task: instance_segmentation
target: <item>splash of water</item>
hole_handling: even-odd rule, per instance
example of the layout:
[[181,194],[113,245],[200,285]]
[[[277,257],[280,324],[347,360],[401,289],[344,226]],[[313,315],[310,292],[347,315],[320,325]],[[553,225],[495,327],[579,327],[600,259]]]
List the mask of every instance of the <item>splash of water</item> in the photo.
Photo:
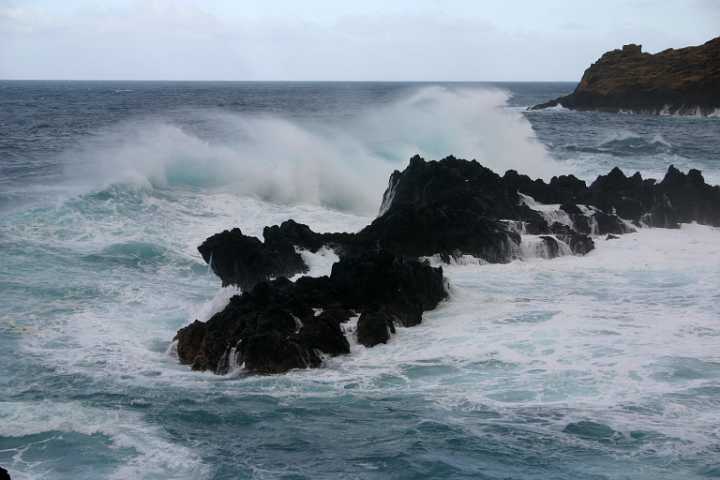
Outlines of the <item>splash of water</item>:
[[[513,168],[543,178],[560,170],[536,138],[529,123],[521,113],[505,109],[508,94],[499,90],[422,87],[413,93],[379,108],[368,109],[344,121],[299,121],[276,116],[260,116],[214,111],[191,111],[189,126],[164,119],[139,119],[112,127],[84,144],[79,150],[69,153],[73,158],[67,173],[72,178],[93,186],[127,182],[144,187],[180,186],[221,188],[275,203],[321,205],[336,209],[361,213],[376,213],[387,176],[393,168],[402,168],[409,157],[418,153],[430,159],[453,155],[475,159],[498,171]],[[192,127],[193,123],[204,125],[210,133]]]

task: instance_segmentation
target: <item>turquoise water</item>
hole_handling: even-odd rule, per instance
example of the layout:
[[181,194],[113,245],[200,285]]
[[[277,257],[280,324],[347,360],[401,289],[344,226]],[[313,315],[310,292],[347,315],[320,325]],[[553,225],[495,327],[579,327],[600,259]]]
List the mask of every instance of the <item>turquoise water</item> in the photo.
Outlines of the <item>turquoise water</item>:
[[[176,330],[196,318],[205,320],[236,292],[221,287],[195,249],[209,235],[232,225],[258,235],[264,226],[293,218],[320,230],[356,230],[373,218],[390,171],[401,168],[413,152],[437,159],[450,153],[475,158],[498,170],[513,168],[541,176],[571,172],[588,179],[614,165],[659,175],[670,165],[701,168],[709,180],[720,183],[720,119],[654,117],[550,111],[524,114],[522,107],[573,88],[568,84],[231,84],[0,82],[0,462],[17,478],[87,479],[106,478],[260,478],[438,478],[537,479],[714,478],[720,475],[720,230],[692,224],[677,230],[646,229],[614,241],[596,240],[597,249],[586,257],[530,258],[507,265],[460,264],[446,267],[453,295],[417,327],[401,330],[388,345],[368,349],[353,343],[350,356],[328,359],[323,368],[268,377],[198,373],[178,364],[170,343]],[[307,255],[314,275],[326,272],[333,258]]]

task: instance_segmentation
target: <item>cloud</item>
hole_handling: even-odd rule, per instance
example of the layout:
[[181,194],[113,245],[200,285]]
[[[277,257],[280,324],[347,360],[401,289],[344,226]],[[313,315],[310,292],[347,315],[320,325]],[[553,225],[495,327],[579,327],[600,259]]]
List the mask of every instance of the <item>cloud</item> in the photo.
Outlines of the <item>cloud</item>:
[[[172,79],[293,80],[409,80],[576,80],[589,63],[605,51],[629,42],[643,43],[649,51],[706,41],[707,30],[696,28],[692,10],[688,14],[678,2],[668,2],[673,8],[644,7],[642,16],[635,11],[639,4],[627,7],[632,14],[609,13],[621,7],[600,8],[563,0],[554,0],[542,8],[528,4],[522,11],[498,2],[395,2],[391,11],[371,0],[350,9],[322,0],[306,0],[303,10],[293,3],[275,2],[272,12],[257,2],[217,2],[154,0],[139,1],[111,0],[100,3],[78,0],[67,5],[36,0],[23,3],[0,2],[0,78]],[[698,7],[717,11],[715,2],[696,0]],[[672,21],[673,29],[662,23]],[[624,18],[619,27],[616,18]]]

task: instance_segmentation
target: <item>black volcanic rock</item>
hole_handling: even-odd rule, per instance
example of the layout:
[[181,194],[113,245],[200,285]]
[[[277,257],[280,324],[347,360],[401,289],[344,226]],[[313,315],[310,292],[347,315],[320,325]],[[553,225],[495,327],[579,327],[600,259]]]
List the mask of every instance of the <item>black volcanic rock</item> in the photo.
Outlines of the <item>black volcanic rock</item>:
[[0,480],[10,480],[11,478],[8,472],[8,471],[1,467],[0,468]]
[[[605,211],[614,211],[621,217],[637,223],[643,223],[649,226],[671,228],[675,227],[680,223],[696,222],[713,226],[720,226],[720,187],[706,184],[700,171],[691,169],[686,175],[671,165],[662,181],[658,183],[653,179],[643,179],[639,172],[628,178],[620,169],[616,168],[607,175],[598,177],[589,188],[588,202]],[[613,231],[609,229],[599,233],[627,233],[623,231]]]
[[[628,178],[618,167],[598,178],[589,186],[572,175],[554,177],[547,183],[510,170],[501,177],[478,163],[449,157],[441,161],[425,161],[416,155],[404,171],[392,173],[380,214],[373,222],[358,233],[316,233],[307,226],[291,220],[263,229],[264,242],[234,229],[209,237],[198,249],[225,285],[233,284],[247,290],[264,280],[306,272],[307,267],[295,249],[302,248],[314,252],[323,247],[331,248],[341,257],[357,257],[368,251],[381,249],[399,256],[416,257],[438,255],[445,260],[462,255],[471,255],[492,263],[508,262],[518,257],[521,236],[556,234],[576,254],[585,254],[593,248],[592,240],[581,236],[630,233],[634,229],[629,224],[676,228],[678,223],[694,221],[711,225],[720,225],[718,209],[718,188],[707,185],[699,171],[693,170],[684,175],[672,166],[661,183],[643,178],[638,172]],[[552,226],[556,220],[527,204],[525,194],[544,204],[557,205],[557,212],[565,212],[570,220],[569,229]]]
[[264,243],[255,237],[245,236],[240,229],[237,228],[210,236],[198,249],[204,259],[221,279],[223,286],[233,284],[245,289],[251,288],[258,283],[270,277],[279,276],[290,276],[307,271],[307,267],[300,256],[295,250],[292,243],[279,241]]
[[366,312],[361,315],[358,321],[357,330],[357,338],[359,343],[367,347],[372,347],[381,343],[386,344],[390,338],[391,330],[394,334],[394,327],[392,321],[392,317],[383,309],[378,311]]
[[446,290],[441,268],[432,268],[426,263],[404,257],[397,256],[385,251],[368,252],[360,256],[345,258],[333,265],[330,277],[334,289],[345,304],[357,310],[384,308],[398,324],[408,327],[420,324],[423,310],[433,310],[446,295]]
[[720,108],[720,36],[699,46],[665,50],[656,54],[643,53],[640,45],[626,45],[620,50],[614,50],[606,53],[586,70],[580,82],[572,94],[531,107],[533,109],[541,109],[560,105],[566,108],[579,110],[626,111],[649,113],[709,114]]
[[[341,325],[355,312],[381,312],[388,324],[388,331],[393,331],[395,323],[409,327],[421,322],[422,311],[436,307],[447,295],[441,268],[432,268],[427,263],[395,256],[388,252],[367,252],[361,256],[344,258],[334,265],[330,277],[302,277],[294,283],[284,278],[258,284],[248,292],[232,297],[228,306],[205,322],[196,321],[179,331],[176,336],[178,356],[182,362],[197,370],[210,370],[220,374],[226,372],[234,365],[243,365],[247,371],[258,373],[281,373],[294,368],[316,367],[320,365],[322,354],[335,355],[349,353],[349,345]],[[365,338],[378,338],[374,335]]]
[[311,230],[307,225],[298,223],[293,220],[288,220],[279,225],[263,228],[263,235],[266,245],[280,249],[287,245],[290,245],[310,251],[314,253],[324,247],[328,247],[340,252],[352,251],[355,252],[354,246],[357,242],[357,238],[354,234],[346,233],[317,233]]
[[404,172],[395,171],[392,175],[380,214],[372,223],[357,235],[370,245],[374,243],[387,250],[413,256],[428,256],[436,254],[446,257],[462,253],[476,256],[491,262],[505,262],[512,258],[513,246],[519,245],[520,237],[508,229],[499,219],[511,219],[524,220],[529,212],[521,206],[517,192],[506,188],[500,176],[476,162],[449,157],[441,161],[427,162],[415,155]]
[[[404,172],[393,172],[379,217],[357,235],[367,244],[376,244],[387,250],[415,256],[427,256],[438,254],[445,259],[463,254],[471,255],[492,263],[507,262],[517,257],[522,233],[540,235],[553,233],[548,222],[542,213],[525,204],[519,193],[529,195],[541,203],[559,203],[587,198],[587,187],[584,182],[572,176],[553,177],[549,185],[542,180],[535,180],[511,170],[502,177],[476,162],[449,157],[440,161],[427,162],[415,155]],[[588,232],[573,232],[574,240],[570,246],[573,253],[583,254],[593,248],[593,240],[576,238]],[[522,232],[508,226],[513,222],[522,224]]]
[[568,245],[573,254],[580,255],[584,255],[593,250],[595,246],[593,239],[586,234],[578,232],[569,226],[554,221],[549,230],[554,234],[556,238]]
[[490,261],[507,261],[511,242],[520,241],[496,221],[500,218],[514,218],[519,215],[507,213],[519,210],[518,195],[504,188],[498,175],[474,161],[470,162],[449,157],[440,162],[427,162],[415,155],[404,172],[393,172],[379,217],[359,233],[359,237],[371,239],[383,248],[412,256],[449,255],[460,252],[484,258]]
[[508,189],[523,193],[532,197],[538,202],[545,204],[560,204],[577,202],[585,198],[587,191],[586,183],[572,175],[553,176],[549,183],[545,183],[542,179],[532,179],[526,175],[522,175],[514,170],[508,170],[503,177],[503,183]]
[[641,175],[637,173],[631,177],[627,177],[619,168],[615,167],[608,175],[598,177],[589,188],[589,203],[604,211],[615,211],[620,217],[637,222],[645,212],[644,205],[652,203],[652,183],[644,183]]
[[[359,233],[318,233],[292,220],[263,229],[264,242],[234,229],[209,237],[198,249],[224,284],[240,285],[245,293],[233,297],[226,308],[205,322],[196,321],[176,333],[179,360],[195,369],[223,373],[242,365],[248,372],[268,374],[321,365],[323,355],[342,355],[351,351],[344,324],[359,315],[356,333],[358,342],[368,347],[387,342],[397,326],[411,327],[420,323],[424,312],[435,308],[447,295],[441,268],[434,268],[418,257],[437,255],[445,261],[467,254],[492,262],[506,262],[522,256],[527,250],[551,259],[566,253],[585,255],[595,247],[592,235],[606,235],[610,238],[633,231],[630,221],[637,226],[676,227],[681,223],[693,221],[720,227],[720,187],[707,185],[698,169],[683,173],[671,166],[662,181],[643,179],[639,172],[629,177],[617,168],[588,185],[574,176],[553,177],[549,182],[530,178],[511,170],[501,177],[478,163],[449,157],[441,161],[426,162],[416,155],[404,171],[392,173],[379,216]],[[332,248],[340,257],[328,276],[316,278],[304,276],[293,283],[285,277],[308,271],[297,248],[316,252],[323,247]],[[536,236],[531,242],[520,244],[524,235]]]
[[647,218],[649,226],[666,226],[667,219],[671,218],[676,222],[684,223],[693,222],[715,226],[720,226],[720,187],[706,184],[700,170],[692,169],[684,174],[671,165],[663,180],[657,185],[655,196],[658,205]]

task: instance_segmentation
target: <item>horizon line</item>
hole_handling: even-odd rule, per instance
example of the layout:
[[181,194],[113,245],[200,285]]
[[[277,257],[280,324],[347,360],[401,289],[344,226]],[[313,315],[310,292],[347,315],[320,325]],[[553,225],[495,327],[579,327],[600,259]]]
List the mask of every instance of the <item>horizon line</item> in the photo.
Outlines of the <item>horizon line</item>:
[[205,82],[228,83],[577,83],[577,80],[309,80],[305,79],[301,80],[236,80],[196,79],[99,79],[77,78],[68,79],[56,78],[0,78],[0,82],[26,81],[49,82],[179,82],[198,83]]

